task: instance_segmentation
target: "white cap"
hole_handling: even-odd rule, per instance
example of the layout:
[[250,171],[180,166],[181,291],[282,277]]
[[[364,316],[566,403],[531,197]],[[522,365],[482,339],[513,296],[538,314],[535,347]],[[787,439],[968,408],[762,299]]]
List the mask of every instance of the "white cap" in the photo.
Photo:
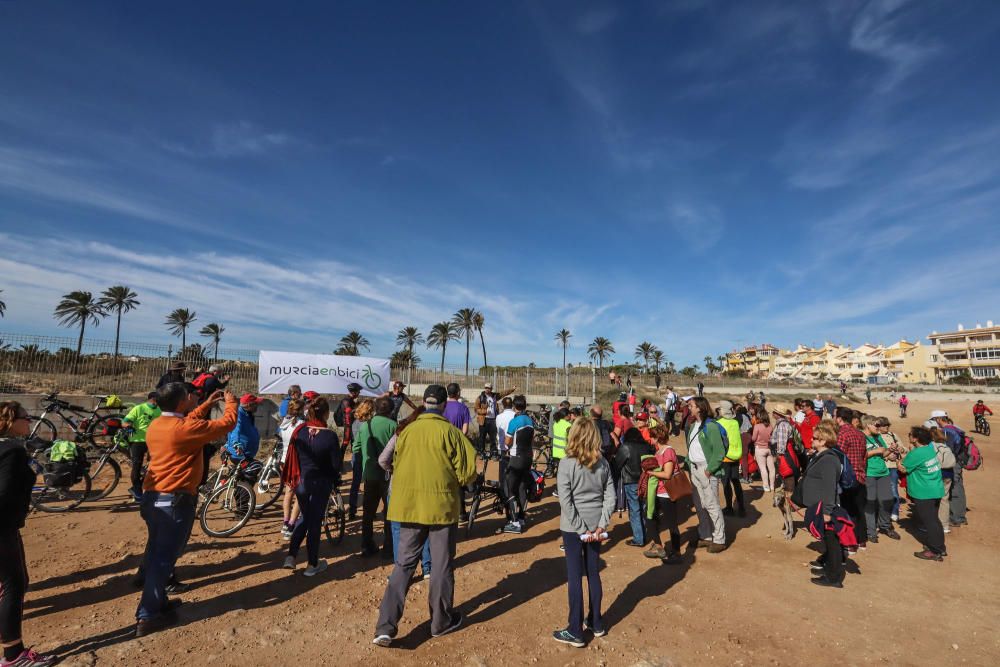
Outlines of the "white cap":
[[681,397],[681,400],[685,402],[695,397],[692,395],[688,395],[690,396],[685,396]]
[[948,414],[945,410],[933,410],[930,414],[930,419],[933,420],[939,418],[947,418]]

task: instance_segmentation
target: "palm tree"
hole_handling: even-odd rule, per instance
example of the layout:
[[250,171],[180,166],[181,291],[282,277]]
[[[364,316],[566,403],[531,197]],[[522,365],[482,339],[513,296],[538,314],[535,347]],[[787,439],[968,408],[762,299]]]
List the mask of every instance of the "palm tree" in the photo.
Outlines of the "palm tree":
[[393,353],[390,358],[390,365],[395,368],[412,368],[420,364],[421,360],[417,355],[413,354],[408,350],[400,350]]
[[[6,307],[6,303],[2,300],[0,300],[0,317],[2,317],[5,315]],[[4,292],[0,289],[0,293]]]
[[396,338],[396,344],[405,348],[411,361],[415,359],[413,349],[415,345],[424,344],[424,339],[417,328],[412,326],[408,326],[399,331]]
[[214,343],[214,351],[213,362],[217,362],[218,358],[218,354],[219,342],[222,334],[225,330],[224,326],[216,323],[210,323],[202,328],[199,333],[201,335],[212,339]]
[[462,308],[455,313],[452,319],[452,323],[456,333],[460,336],[464,335],[466,342],[465,376],[469,375],[469,354],[471,341],[476,331],[475,321],[477,313],[476,309],[468,308]]
[[604,337],[597,336],[588,347],[588,357],[593,360],[598,360],[599,364],[599,369],[603,368],[604,361],[614,354],[615,350],[611,341]]
[[453,322],[446,321],[433,325],[427,337],[427,346],[430,348],[439,348],[442,350],[441,365],[441,372],[443,375],[445,360],[446,348],[449,341],[460,339],[460,334],[455,328]]
[[48,351],[41,348],[36,344],[25,344],[20,346],[20,352],[27,357],[31,358],[48,354]]
[[102,308],[108,312],[115,312],[117,316],[114,358],[117,359],[119,355],[119,348],[121,317],[124,312],[128,312],[137,308],[140,304],[137,298],[137,294],[128,287],[123,285],[117,285],[104,290],[99,302]]
[[334,353],[349,356],[359,356],[362,349],[366,351],[370,348],[370,342],[360,333],[356,331],[350,331],[340,339],[338,348]]
[[566,380],[566,392],[568,396],[568,380],[567,361],[566,359],[569,340],[572,336],[571,332],[564,328],[555,334],[555,340],[562,345],[563,351],[563,359],[564,377]]
[[60,326],[72,327],[79,326],[80,330],[74,363],[74,369],[80,358],[86,325],[88,321],[97,326],[106,313],[99,302],[90,291],[74,291],[63,296],[62,300],[58,303],[54,311],[54,315]]
[[179,335],[182,339],[181,354],[186,346],[186,329],[196,321],[196,313],[185,308],[177,308],[166,317],[165,324],[172,335]]
[[663,352],[659,349],[655,349],[650,356],[650,360],[654,362],[655,371],[658,373],[659,371],[659,367],[665,360],[665,356]]
[[479,335],[482,347],[484,363],[483,366],[487,366],[487,360],[486,349],[483,334],[483,329],[485,321],[482,313],[477,311],[474,316],[473,323]]
[[645,368],[648,372],[648,365],[651,354],[656,349],[654,345],[646,341],[644,341],[636,347],[634,355],[637,360],[642,359]]

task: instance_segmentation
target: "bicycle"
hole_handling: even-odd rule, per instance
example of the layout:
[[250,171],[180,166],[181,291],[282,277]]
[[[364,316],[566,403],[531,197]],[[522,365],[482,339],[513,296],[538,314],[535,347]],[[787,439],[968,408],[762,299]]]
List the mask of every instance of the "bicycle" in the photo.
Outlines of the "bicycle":
[[508,501],[501,484],[485,478],[488,467],[489,460],[485,458],[483,470],[473,483],[472,490],[469,498],[468,517],[466,529],[466,536],[471,537],[479,510],[483,502],[492,503],[491,509],[493,513],[502,515],[506,512]]
[[82,474],[66,473],[52,470],[52,463],[48,468],[38,459],[42,455],[49,457],[52,447],[41,442],[29,440],[29,465],[36,475],[36,480],[31,491],[30,504],[37,510],[48,513],[62,513],[76,508],[86,500],[91,488],[91,480],[88,472],[84,470]]
[[223,464],[214,477],[214,488],[208,494],[199,511],[201,528],[208,535],[214,537],[228,537],[233,535],[246,525],[255,509],[256,503],[256,496],[253,486],[262,464],[252,459],[243,459],[237,463],[231,462],[229,455],[224,451],[222,457]]
[[347,511],[345,507],[342,494],[339,488],[339,482],[334,484],[323,520],[323,529],[328,539],[332,545],[337,545],[341,543],[345,534],[346,526]]
[[533,444],[533,468],[537,471],[541,466],[541,472],[546,479],[551,479],[555,477],[557,472],[558,460],[552,456],[552,451],[551,444],[546,436],[537,435]]
[[989,436],[991,432],[990,425],[984,414],[977,414],[975,417],[975,432],[979,433],[985,436]]
[[[121,464],[112,456],[116,455],[125,456],[129,463],[132,462],[128,456],[129,448],[129,430],[122,427],[121,420],[114,417],[108,417],[103,420],[105,424],[105,432],[100,435],[101,439],[94,443],[95,448],[100,451],[94,464],[91,476],[92,489],[86,500],[93,501],[105,498],[113,492],[119,483],[122,475]],[[109,438],[107,445],[102,442],[105,435]]]
[[257,512],[261,513],[277,501],[281,495],[283,487],[281,480],[283,444],[279,437],[275,443],[271,453],[264,463],[257,481],[254,487],[257,497]]

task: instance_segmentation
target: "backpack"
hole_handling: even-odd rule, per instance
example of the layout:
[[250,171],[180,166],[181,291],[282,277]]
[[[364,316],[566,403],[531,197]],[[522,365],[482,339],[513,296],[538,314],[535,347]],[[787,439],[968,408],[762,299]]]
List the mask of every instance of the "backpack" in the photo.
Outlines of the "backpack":
[[838,492],[841,493],[852,488],[858,484],[858,481],[852,464],[844,452],[837,448],[833,448],[832,450],[840,460],[841,466],[841,472],[838,481]]
[[778,458],[778,470],[779,474],[783,479],[790,478],[798,478],[800,471],[800,466],[797,455],[792,447],[788,447]]
[[791,427],[791,435],[787,444],[791,446],[795,451],[796,454],[800,455],[804,454],[805,450],[804,442],[802,439],[801,434],[794,424]]
[[208,378],[213,376],[211,375],[213,374],[206,372],[199,374],[191,383],[197,389],[197,393],[199,397],[204,398],[205,390],[205,384]]
[[544,491],[544,483],[545,479],[543,474],[533,469],[529,470],[531,478],[527,486],[527,500],[530,502],[539,502],[542,498]]
[[338,406],[334,414],[334,418],[335,424],[339,427],[345,426],[345,414],[344,403],[342,400],[338,405]]
[[724,456],[729,450],[729,446],[728,433],[724,426],[716,420],[710,418],[705,420],[705,427],[709,423],[715,423],[719,430],[721,434],[722,441],[724,446]]
[[972,438],[966,435],[964,439],[964,445],[963,450],[965,462],[961,465],[964,470],[977,470],[982,466],[983,458],[980,450]]
[[953,470],[953,469],[957,462],[954,454],[950,448],[946,444],[940,443],[933,443],[936,455],[942,470]]

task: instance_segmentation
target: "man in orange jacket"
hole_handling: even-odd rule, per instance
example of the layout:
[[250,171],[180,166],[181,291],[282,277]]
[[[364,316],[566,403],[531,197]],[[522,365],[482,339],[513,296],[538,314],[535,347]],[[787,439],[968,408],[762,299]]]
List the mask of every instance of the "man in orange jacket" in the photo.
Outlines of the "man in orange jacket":
[[[202,478],[204,466],[202,451],[206,445],[225,436],[234,427],[237,417],[237,400],[234,393],[217,391],[200,405],[197,393],[190,391],[188,385],[179,382],[166,384],[158,390],[157,403],[163,413],[148,426],[146,439],[150,460],[144,483],[140,511],[147,525],[148,537],[143,566],[145,575],[144,588],[137,610],[136,636],[140,637],[172,625],[177,619],[175,606],[166,599],[166,587],[177,560],[186,545],[194,521],[198,487]],[[224,397],[225,411],[222,419],[208,420],[211,408]]]

